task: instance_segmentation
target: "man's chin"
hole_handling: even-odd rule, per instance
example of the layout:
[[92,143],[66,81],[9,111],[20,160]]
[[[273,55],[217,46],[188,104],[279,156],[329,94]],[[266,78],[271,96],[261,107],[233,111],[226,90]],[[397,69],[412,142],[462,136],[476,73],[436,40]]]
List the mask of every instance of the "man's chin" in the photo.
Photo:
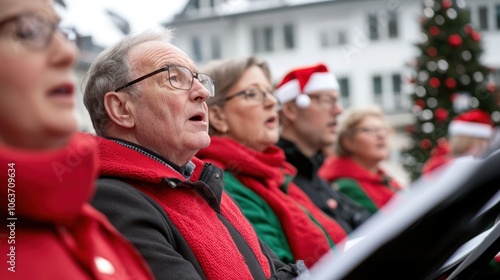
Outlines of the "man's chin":
[[335,137],[325,137],[322,142],[323,145],[326,146],[330,146],[335,144],[336,142],[336,141]]
[[193,139],[193,143],[194,149],[196,149],[200,150],[206,148],[210,145],[211,141],[211,139],[208,133],[206,132],[200,132],[195,135],[196,139]]

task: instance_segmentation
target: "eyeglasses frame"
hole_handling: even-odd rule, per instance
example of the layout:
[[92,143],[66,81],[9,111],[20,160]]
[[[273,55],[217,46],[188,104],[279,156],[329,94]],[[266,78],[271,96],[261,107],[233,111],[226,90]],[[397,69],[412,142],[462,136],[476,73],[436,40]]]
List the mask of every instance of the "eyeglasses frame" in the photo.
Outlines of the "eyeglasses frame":
[[[68,37],[71,37],[64,31],[68,29],[61,28],[59,25],[61,21],[62,20],[58,17],[56,21],[50,23],[50,29],[47,37],[45,41],[41,47],[35,47],[27,45],[26,45],[28,49],[35,50],[43,50],[47,48],[50,44],[54,37],[55,32],[58,31],[62,34],[63,34],[66,39],[71,42],[72,40]],[[15,21],[23,17],[26,17],[31,16],[36,17],[36,14],[31,12],[25,12],[27,13],[22,13],[8,17],[0,21],[0,28],[4,25],[12,21]],[[19,22],[13,22],[17,25],[15,26],[18,27]],[[71,30],[73,33],[74,31],[70,29],[67,30]]]
[[[195,77],[198,81],[198,77],[201,73],[202,74],[206,76],[212,80],[212,83],[215,88],[215,81],[208,75],[204,73],[194,72],[192,71],[188,68],[184,66],[176,65],[169,65],[164,67],[163,67],[152,72],[148,74],[144,75],[129,82],[122,86],[117,88],[113,91],[118,92],[120,92],[119,91],[135,84],[150,77],[160,73],[163,72],[167,72],[169,77],[169,84],[173,87],[177,89],[184,90],[190,90],[192,87]],[[192,74],[193,79],[191,81],[189,88],[185,89],[179,88],[173,85],[170,80],[170,68],[173,67],[179,67],[184,68],[190,71]],[[210,91],[210,96],[213,97],[215,93],[214,89],[211,93]]]
[[[247,96],[246,95],[249,91],[256,90],[263,94],[264,97],[263,100],[264,103],[266,99],[268,94],[272,96],[275,96],[269,91],[264,91],[256,87],[251,87],[244,90],[238,92],[230,96],[224,98],[224,102],[225,102],[234,98],[241,95]],[[275,98],[276,100],[278,99],[276,98]],[[279,99],[278,102],[279,104]]]

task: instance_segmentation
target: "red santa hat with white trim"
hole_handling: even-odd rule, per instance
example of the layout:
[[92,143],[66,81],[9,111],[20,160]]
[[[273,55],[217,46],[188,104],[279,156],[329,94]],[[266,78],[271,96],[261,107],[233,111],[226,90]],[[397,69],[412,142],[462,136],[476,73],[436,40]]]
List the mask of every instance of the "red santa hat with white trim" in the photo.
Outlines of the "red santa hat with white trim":
[[329,72],[327,67],[323,64],[319,64],[312,66],[308,66],[294,69],[289,72],[278,85],[275,91],[275,95],[282,105],[283,104],[295,99],[297,106],[304,108],[309,106],[310,102],[309,94],[321,90],[339,90],[339,84],[333,73]]
[[490,115],[486,112],[479,109],[474,109],[463,113],[453,119],[449,126],[448,130],[449,136],[461,135],[474,137],[481,138],[485,138],[489,139],[493,132],[493,124]]

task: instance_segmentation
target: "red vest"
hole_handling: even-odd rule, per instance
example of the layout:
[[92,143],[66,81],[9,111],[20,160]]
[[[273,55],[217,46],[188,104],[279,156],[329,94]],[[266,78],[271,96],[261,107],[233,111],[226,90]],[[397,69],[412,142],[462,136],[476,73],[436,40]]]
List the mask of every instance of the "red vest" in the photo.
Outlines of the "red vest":
[[[172,188],[165,183],[164,179],[175,179],[192,183],[197,182],[204,168],[204,163],[196,158],[191,159],[195,166],[193,173],[188,181],[178,172],[138,152],[106,139],[98,138],[101,162],[100,161],[101,176],[112,176],[125,180],[151,197],[163,208],[168,216],[187,242],[198,261],[207,279],[252,279],[251,273],[235,243],[224,225],[219,219],[216,212],[194,189],[184,188]],[[244,217],[240,210],[227,195],[223,194],[220,203],[220,212],[236,229],[243,237],[257,258],[267,278],[271,277],[271,269],[267,258],[262,252],[258,239],[252,227]]]
[[[347,236],[342,227],[316,207],[306,194],[292,182],[286,183],[286,176],[293,177],[297,170],[287,162],[283,151],[276,146],[269,147],[266,151],[261,153],[248,148],[235,141],[228,138],[212,137],[210,146],[200,151],[198,155],[205,160],[212,162],[229,171],[244,185],[259,195],[273,210],[280,221],[295,259],[304,261],[307,266],[312,266],[322,255],[331,249],[325,232],[335,244]],[[316,225],[311,218],[311,216],[318,222],[325,231]]]
[[[403,188],[394,180],[388,177],[386,173],[381,170],[380,169],[378,174],[372,174],[348,157],[329,157],[323,164],[318,173],[320,177],[329,182],[339,179],[352,179],[358,182],[361,187],[366,194],[374,203],[379,208],[386,204],[394,195],[396,191]],[[392,188],[384,184],[384,178],[387,178],[388,182],[387,182]]]

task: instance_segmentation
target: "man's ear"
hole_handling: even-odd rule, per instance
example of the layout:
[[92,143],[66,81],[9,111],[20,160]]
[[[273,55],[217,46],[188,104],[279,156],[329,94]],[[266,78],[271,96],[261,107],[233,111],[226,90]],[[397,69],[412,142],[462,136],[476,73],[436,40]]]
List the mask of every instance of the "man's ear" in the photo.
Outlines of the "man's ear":
[[211,127],[220,133],[224,134],[228,132],[229,128],[226,119],[226,115],[223,110],[219,105],[214,105],[209,107],[208,111],[209,117],[209,122]]
[[296,102],[288,102],[284,104],[283,104],[281,108],[281,112],[285,119],[289,120],[293,122],[298,118],[299,111],[295,103]]
[[127,128],[131,128],[135,125],[134,112],[135,107],[130,94],[121,92],[108,92],[104,97],[104,105],[108,116],[111,121],[115,124],[121,127]]

